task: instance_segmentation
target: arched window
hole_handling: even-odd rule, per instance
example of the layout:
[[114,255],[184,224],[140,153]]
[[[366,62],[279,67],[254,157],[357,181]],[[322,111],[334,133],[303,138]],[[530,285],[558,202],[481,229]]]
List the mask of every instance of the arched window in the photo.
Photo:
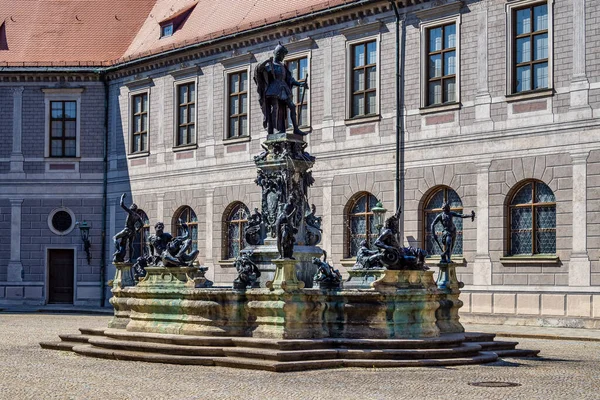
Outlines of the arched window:
[[374,222],[374,217],[372,209],[378,202],[376,197],[369,193],[365,192],[358,195],[352,202],[348,208],[347,217],[348,240],[347,247],[348,257],[355,257],[360,247],[360,243],[366,239],[371,247],[378,236]]
[[192,240],[192,247],[188,250],[190,251],[198,249],[198,220],[196,214],[191,207],[187,206],[183,206],[176,213],[174,217],[174,230],[177,236],[183,235],[183,231],[181,223],[182,222],[186,223],[188,226],[190,237]]
[[[441,187],[430,194],[425,203],[423,219],[424,223],[424,245],[425,249],[429,255],[441,255],[443,251],[436,242],[431,231],[431,225],[437,215],[441,213],[443,203],[447,202],[450,206],[451,211],[463,214],[463,208],[461,199],[455,191],[448,187]],[[463,255],[463,220],[460,218],[454,218],[453,221],[456,227],[456,238],[452,254]],[[442,229],[442,225],[438,223],[435,228],[438,239],[441,243]]]
[[509,204],[509,255],[556,254],[556,205],[554,193],[546,184],[538,181],[527,181],[514,194]]
[[248,222],[249,210],[242,202],[236,202],[229,206],[225,212],[224,227],[224,237],[226,238],[225,249],[225,255],[227,259],[236,258],[239,254],[240,250],[244,248],[245,244],[244,231]]
[[137,233],[134,239],[133,245],[134,249],[134,253],[131,259],[134,260],[141,256],[148,256],[148,239],[150,235],[150,230],[149,219],[146,213],[142,210],[138,208],[137,213],[142,217],[143,225],[141,229]]

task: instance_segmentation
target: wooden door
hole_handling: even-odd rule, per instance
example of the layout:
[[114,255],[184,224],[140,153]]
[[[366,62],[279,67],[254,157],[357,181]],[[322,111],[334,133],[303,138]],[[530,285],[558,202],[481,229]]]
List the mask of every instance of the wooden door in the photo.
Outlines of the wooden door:
[[48,249],[49,265],[49,284],[48,291],[49,294],[48,303],[64,303],[73,304],[74,286],[74,250],[70,249]]

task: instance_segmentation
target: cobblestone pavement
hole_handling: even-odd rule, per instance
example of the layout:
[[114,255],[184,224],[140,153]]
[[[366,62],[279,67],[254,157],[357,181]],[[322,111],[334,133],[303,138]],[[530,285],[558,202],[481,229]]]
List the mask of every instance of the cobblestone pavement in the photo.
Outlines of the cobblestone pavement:
[[[277,373],[210,367],[170,365],[106,360],[83,357],[67,352],[44,350],[38,346],[39,341],[56,340],[59,333],[77,333],[79,327],[105,327],[110,317],[48,314],[0,314],[0,399],[261,399],[486,399],[600,399],[600,342],[519,339],[521,348],[533,348],[542,350],[539,359],[508,359],[487,365],[437,368],[371,369],[344,369],[289,373]],[[468,385],[479,381],[519,382],[519,387],[484,388]]]

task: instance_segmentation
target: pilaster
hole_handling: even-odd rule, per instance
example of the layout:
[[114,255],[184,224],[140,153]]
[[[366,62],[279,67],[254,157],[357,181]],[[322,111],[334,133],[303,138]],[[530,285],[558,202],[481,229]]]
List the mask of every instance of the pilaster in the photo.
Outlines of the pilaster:
[[333,101],[332,96],[332,83],[333,79],[332,64],[333,40],[331,36],[324,41],[323,62],[324,79],[323,88],[323,110],[322,133],[322,142],[332,142],[334,139],[334,123],[332,111],[332,105]]
[[12,149],[10,160],[10,173],[24,173],[23,168],[24,157],[22,151],[22,115],[23,95],[24,87],[21,86],[12,88],[11,90],[13,94],[13,121],[12,126],[13,126]]
[[7,281],[12,282],[23,282],[23,268],[21,260],[21,212],[23,199],[10,199],[11,209],[11,234],[10,238],[11,242],[10,260],[8,265],[7,274]]
[[[206,200],[206,204],[205,211],[206,212],[205,219],[206,226],[205,233],[205,262],[215,264],[214,260],[213,249],[213,235],[214,225],[213,221],[214,215],[214,187],[205,191]],[[214,275],[215,273],[214,268],[210,268],[207,272],[207,278],[214,281]]]
[[488,13],[486,1],[482,1],[477,8],[477,20],[478,24],[477,37],[477,77],[478,87],[475,100],[475,118],[479,121],[486,121],[491,119],[491,97],[489,92],[488,79],[488,53],[489,49],[488,42]]
[[573,6],[573,32],[572,63],[573,67],[570,91],[570,109],[579,111],[584,110],[589,113],[588,117],[591,117],[591,109],[589,105],[589,82],[586,75],[586,23],[585,6],[586,0],[572,0]]
[[569,263],[569,286],[590,286],[591,282],[591,263],[588,256],[587,249],[587,159],[589,155],[589,151],[584,151],[571,154],[573,166],[572,184],[573,190],[572,209],[572,251]]
[[323,216],[322,223],[323,234],[322,239],[322,248],[326,251],[331,252],[332,250],[331,246],[332,226],[332,217],[331,219],[332,211],[332,191],[333,178],[327,178],[322,180],[322,188],[323,192],[322,203],[322,209],[320,213]]
[[215,122],[214,97],[218,90],[221,90],[217,87],[215,87],[214,79],[215,73],[215,66],[203,68],[206,72],[206,83],[209,95],[206,98],[207,121],[206,132],[206,137],[204,142],[205,148],[205,153],[207,158],[213,158],[215,155],[215,128],[214,130]]
[[489,254],[489,175],[490,161],[476,162],[477,170],[477,214],[476,223],[477,229],[476,254],[474,262],[473,275],[473,285],[492,285],[492,266]]

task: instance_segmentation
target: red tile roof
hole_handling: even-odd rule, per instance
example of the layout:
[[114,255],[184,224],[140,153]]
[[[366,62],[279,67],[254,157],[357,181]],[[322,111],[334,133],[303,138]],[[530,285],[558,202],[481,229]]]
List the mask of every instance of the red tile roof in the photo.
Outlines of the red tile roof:
[[[0,22],[4,17],[8,50],[0,50],[0,66],[7,65],[43,66],[56,65],[76,66],[97,65],[111,65],[172,49],[267,25],[345,4],[357,3],[362,0],[0,0]],[[197,3],[183,24],[170,37],[160,38],[160,22],[186,11]]]

